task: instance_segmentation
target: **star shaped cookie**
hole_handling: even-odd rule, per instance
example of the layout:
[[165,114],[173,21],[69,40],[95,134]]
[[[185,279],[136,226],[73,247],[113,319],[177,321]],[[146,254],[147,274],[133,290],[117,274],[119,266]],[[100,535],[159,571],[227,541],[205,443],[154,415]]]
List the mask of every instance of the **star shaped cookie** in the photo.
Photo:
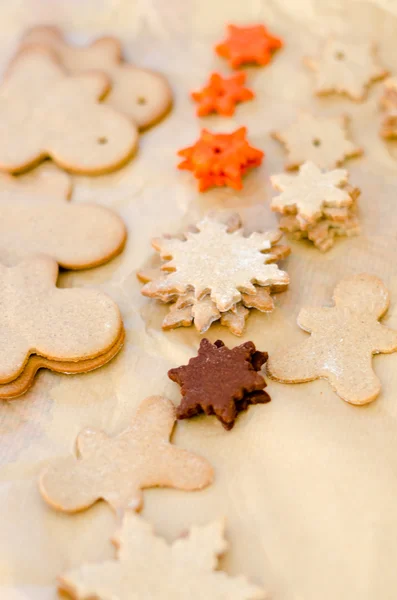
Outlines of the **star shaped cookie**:
[[258,372],[267,359],[267,353],[257,351],[253,342],[247,342],[232,349],[227,348],[220,339],[214,345],[205,338],[201,340],[197,357],[192,358],[187,365],[172,369],[168,373],[169,378],[181,386],[182,400],[177,409],[177,418],[182,419],[189,418],[202,413],[209,415],[214,414],[226,429],[230,430],[234,425],[239,412],[246,410],[250,404],[266,403],[270,401],[270,397],[264,390],[266,383],[264,379]]
[[70,571],[58,578],[60,590],[68,592],[75,600],[89,600],[94,597],[103,600],[130,600],[135,599],[168,600],[202,600],[206,598],[213,600],[260,600],[265,598],[264,590],[250,583],[242,576],[232,577],[217,569],[218,559],[228,548],[224,535],[224,522],[220,520],[204,526],[192,526],[186,535],[169,544],[163,539],[155,535],[152,526],[134,513],[128,513],[125,517],[120,531],[113,541],[117,548],[117,559],[100,563],[86,564]]
[[254,98],[254,93],[248,88],[244,86],[246,79],[246,74],[241,72],[227,78],[217,73],[212,74],[207,85],[202,90],[194,92],[191,95],[194,101],[198,104],[197,111],[197,116],[205,116],[213,112],[217,113],[223,116],[233,116],[236,104],[249,100]]
[[217,45],[215,49],[218,55],[228,60],[231,68],[237,68],[245,64],[256,64],[261,66],[265,66],[270,62],[275,51],[281,48],[284,45],[281,39],[271,34],[264,25],[257,25],[242,27],[233,25],[229,25],[227,30],[228,34],[225,41]]
[[316,164],[319,168],[330,169],[343,163],[345,159],[361,155],[363,151],[347,138],[347,119],[343,117],[332,118],[328,117],[316,117],[308,113],[302,112],[295,123],[281,131],[273,132],[272,137],[284,145],[288,153],[288,160],[286,166],[288,170],[295,169],[305,162],[310,161]]
[[333,38],[329,38],[318,58],[308,58],[305,62],[316,74],[316,94],[323,95],[334,93],[344,94],[356,101],[360,101],[364,99],[371,83],[384,77],[388,74],[387,70],[381,67],[376,60],[375,49],[374,45],[366,42],[358,44]]

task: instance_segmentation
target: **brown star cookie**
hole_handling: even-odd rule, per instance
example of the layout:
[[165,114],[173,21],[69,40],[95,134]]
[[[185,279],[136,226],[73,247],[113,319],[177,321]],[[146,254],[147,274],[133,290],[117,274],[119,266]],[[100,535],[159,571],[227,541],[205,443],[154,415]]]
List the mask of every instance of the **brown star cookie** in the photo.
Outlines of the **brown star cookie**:
[[214,414],[226,429],[230,430],[233,426],[239,412],[246,410],[249,405],[268,402],[272,399],[264,390],[266,383],[263,377],[258,373],[268,357],[267,353],[256,350],[254,343],[249,341],[232,349],[227,348],[220,339],[213,344],[205,337],[200,344],[198,356],[191,359],[187,365],[172,369],[168,373],[169,378],[181,386],[182,400],[177,410],[177,419],[189,418],[201,413],[209,415]]

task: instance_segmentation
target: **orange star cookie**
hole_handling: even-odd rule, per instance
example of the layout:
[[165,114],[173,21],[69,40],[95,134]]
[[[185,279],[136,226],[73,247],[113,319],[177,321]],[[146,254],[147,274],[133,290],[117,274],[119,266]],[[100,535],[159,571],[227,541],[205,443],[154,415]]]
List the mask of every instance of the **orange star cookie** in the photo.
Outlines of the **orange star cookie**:
[[270,62],[275,51],[283,46],[283,41],[270,33],[264,25],[257,25],[245,27],[241,27],[230,25],[228,27],[228,36],[226,40],[215,47],[215,50],[219,56],[228,59],[232,68],[237,68],[243,64],[250,63],[256,64],[264,66]]
[[246,138],[247,129],[243,127],[230,134],[214,134],[204,128],[199,139],[193,146],[179,150],[178,155],[185,159],[178,165],[178,169],[191,171],[199,182],[199,190],[203,191],[213,186],[228,186],[239,191],[243,187],[242,178],[249,168],[259,166],[264,156],[264,152],[250,146]]
[[235,111],[235,104],[253,99],[255,94],[248,88],[244,87],[246,79],[245,73],[239,73],[228,78],[222,77],[219,73],[214,73],[210,76],[209,83],[201,90],[191,94],[194,101],[198,102],[197,112],[197,116],[205,116],[213,112],[217,113],[224,116],[232,116]]

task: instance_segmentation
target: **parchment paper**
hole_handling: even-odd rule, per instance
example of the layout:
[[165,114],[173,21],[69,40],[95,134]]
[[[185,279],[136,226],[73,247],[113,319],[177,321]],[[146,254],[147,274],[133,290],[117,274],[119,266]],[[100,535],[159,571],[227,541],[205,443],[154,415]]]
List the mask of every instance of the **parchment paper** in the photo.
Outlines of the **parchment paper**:
[[[0,405],[0,600],[55,600],[55,576],[83,562],[107,559],[115,554],[109,540],[116,527],[115,515],[102,503],[77,516],[63,516],[46,507],[37,490],[37,474],[49,460],[73,452],[75,436],[85,426],[102,427],[112,435],[126,426],[141,399],[156,392],[179,402],[179,388],[167,379],[167,369],[186,362],[196,351],[200,337],[192,328],[163,333],[160,325],[166,309],[142,297],[134,272],[151,256],[150,237],[166,232],[176,232],[211,208],[239,209],[249,229],[276,226],[276,218],[270,211],[269,175],[282,169],[285,157],[282,148],[268,136],[270,131],[288,125],[302,107],[323,115],[350,114],[352,138],[365,149],[365,157],[349,162],[352,184],[361,187],[360,212],[364,231],[360,237],[340,240],[325,256],[306,243],[291,243],[293,252],[285,265],[292,279],[289,291],[277,296],[277,309],[268,316],[253,311],[242,341],[252,339],[261,350],[271,351],[283,344],[305,338],[295,323],[301,305],[329,303],[334,285],[343,276],[364,271],[380,276],[391,290],[392,304],[384,322],[397,329],[397,279],[396,152],[377,137],[381,116],[377,108],[380,86],[373,87],[365,104],[355,104],[345,99],[313,99],[313,75],[302,66],[302,57],[316,50],[321,40],[330,32],[379,41],[381,61],[392,71],[397,71],[397,1],[379,0],[371,4],[355,0],[71,0],[2,0],[0,7],[0,59],[4,67],[24,27],[37,23],[57,23],[81,43],[101,34],[120,35],[130,60],[165,73],[175,93],[175,109],[164,122],[141,136],[139,154],[123,171],[100,178],[75,178],[74,202],[96,201],[119,211],[129,228],[129,242],[123,254],[108,265],[90,271],[61,275],[61,285],[103,288],[121,305],[128,339],[123,352],[110,365],[91,374],[70,377],[41,373],[33,390],[21,399]],[[146,491],[143,516],[154,523],[158,532],[170,541],[193,523],[203,523],[225,514],[231,548],[221,565],[232,574],[243,573],[265,586],[273,600],[395,600],[397,592],[397,355],[375,357],[374,366],[384,385],[377,401],[363,409],[346,405],[324,381],[292,386],[269,382],[270,405],[249,408],[229,433],[213,418],[201,418],[179,423],[173,441],[205,456],[216,469],[216,482],[199,494],[157,489]],[[234,118],[197,119],[187,92],[203,84],[211,70],[228,71],[227,65],[215,56],[211,47],[223,37],[225,24],[263,21],[287,43],[267,69],[249,69],[249,82],[258,97],[239,107]],[[202,126],[224,132],[246,124],[252,144],[266,151],[264,166],[247,176],[244,189],[237,197],[230,189],[198,194],[192,175],[176,171],[176,151],[195,141]],[[218,325],[207,336],[234,345],[240,341]]]

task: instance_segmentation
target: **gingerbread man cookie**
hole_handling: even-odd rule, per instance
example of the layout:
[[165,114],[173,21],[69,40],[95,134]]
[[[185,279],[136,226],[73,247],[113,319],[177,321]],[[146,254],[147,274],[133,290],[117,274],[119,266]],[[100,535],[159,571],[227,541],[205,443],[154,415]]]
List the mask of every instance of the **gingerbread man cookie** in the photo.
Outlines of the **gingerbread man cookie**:
[[389,303],[389,294],[382,281],[372,275],[363,274],[343,279],[335,288],[333,297],[335,306],[331,307],[302,309],[298,317],[298,326],[312,334],[305,342],[291,348],[283,348],[273,353],[268,361],[267,368],[269,375],[279,381],[286,383],[298,383],[311,381],[320,378],[326,378],[341,398],[349,403],[359,405],[371,402],[379,395],[381,385],[372,368],[372,355],[380,353],[390,353],[397,350],[397,332],[387,328],[378,322],[388,309]]
[[124,223],[120,217],[110,209],[94,204],[76,204],[64,202],[54,202],[54,199],[43,199],[27,194],[15,196],[4,195],[4,200],[0,193],[0,262],[7,265],[15,263],[34,254],[45,254],[55,259],[62,268],[75,269],[82,269],[97,266],[110,260],[123,249],[127,235]]
[[5,173],[0,173],[0,199],[4,198],[10,201],[12,197],[28,196],[31,197],[33,202],[37,199],[49,198],[53,201],[58,199],[63,200],[70,199],[72,192],[72,183],[69,175],[56,167],[53,163],[46,161],[33,170],[25,174],[19,176],[15,176]]
[[112,108],[99,102],[109,89],[111,83],[104,74],[97,72],[68,76],[53,54],[43,49],[33,48],[20,52],[12,62],[0,87],[0,169],[12,173],[17,173],[32,167],[48,156],[59,166],[70,172],[90,175],[108,172],[120,167],[131,157],[137,144],[138,134],[135,125],[127,118]]
[[24,368],[30,356],[36,354],[48,359],[60,361],[77,361],[95,358],[104,354],[115,344],[122,331],[122,320],[117,305],[104,293],[89,289],[71,289],[57,288],[58,266],[54,260],[46,256],[32,257],[10,269],[0,264],[0,383],[6,383],[18,377]]
[[120,42],[114,37],[103,37],[96,40],[87,47],[76,47],[68,44],[65,40],[61,31],[57,27],[43,26],[37,26],[26,32],[22,40],[22,47],[39,46],[55,52],[61,63],[69,74],[75,75],[93,70],[101,71],[107,75],[111,82],[111,88],[105,99],[105,103],[119,111],[131,119],[141,131],[159,121],[170,109],[172,101],[172,94],[167,80],[160,74],[147,69],[139,68],[122,61],[122,52]]
[[88,508],[101,499],[105,500],[117,511],[122,512],[127,509],[140,510],[143,501],[142,489],[159,486],[176,488],[184,490],[199,490],[210,484],[213,478],[213,469],[204,458],[173,445],[169,441],[176,418],[176,411],[171,401],[159,396],[154,396],[146,399],[141,403],[129,427],[115,437],[110,437],[102,431],[87,429],[80,433],[77,440],[79,459],[72,457],[57,459],[42,473],[40,480],[40,490],[45,500],[55,509],[71,513]]

